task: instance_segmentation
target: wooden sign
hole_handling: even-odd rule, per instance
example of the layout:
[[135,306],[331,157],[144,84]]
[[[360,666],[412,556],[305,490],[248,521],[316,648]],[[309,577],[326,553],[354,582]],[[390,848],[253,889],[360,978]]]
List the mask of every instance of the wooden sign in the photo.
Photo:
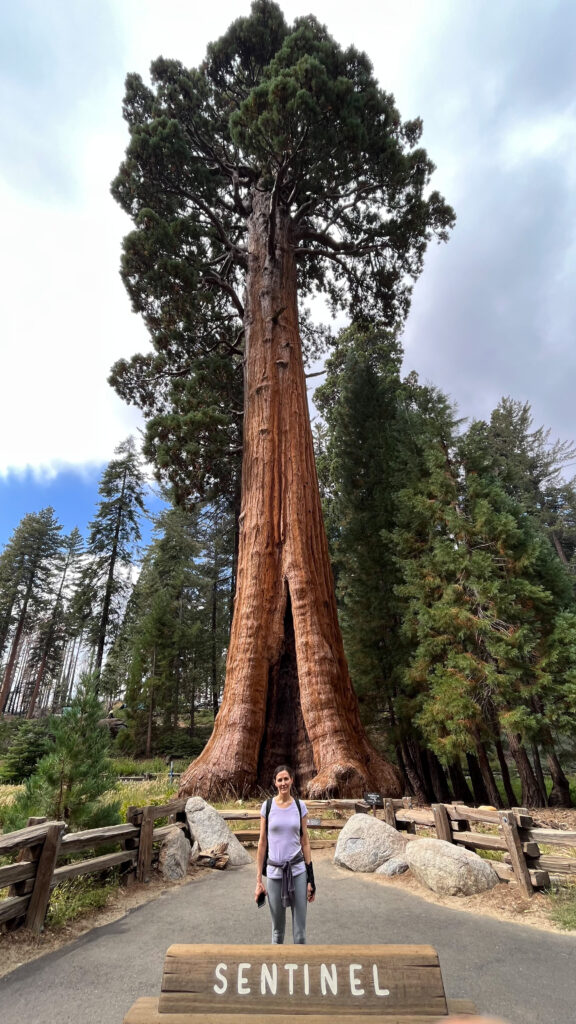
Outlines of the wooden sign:
[[382,809],[384,805],[382,795],[378,793],[364,793],[364,801],[374,808]]
[[449,1013],[436,951],[431,946],[386,946],[368,945],[348,946],[264,945],[248,946],[226,945],[172,945],[167,952],[158,1010],[160,1021],[163,1014],[240,1014],[291,1015],[325,1015],[327,1022],[342,1015],[375,1015],[414,1014],[435,1019]]

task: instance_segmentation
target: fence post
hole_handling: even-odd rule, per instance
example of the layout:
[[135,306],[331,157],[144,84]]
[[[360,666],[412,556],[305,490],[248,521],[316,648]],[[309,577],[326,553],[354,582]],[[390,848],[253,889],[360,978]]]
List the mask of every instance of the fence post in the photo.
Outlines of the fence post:
[[506,842],[515,879],[526,896],[532,896],[534,891],[522,848],[515,816],[513,812],[498,812],[503,836]]
[[384,812],[384,820],[387,824],[396,829],[398,828],[396,820],[395,811],[393,801],[391,798],[385,798],[383,802]]
[[[126,813],[126,819],[127,823],[139,827],[141,823],[142,812],[140,808],[133,806],[129,806]],[[126,882],[127,886],[131,886],[136,881],[137,871],[137,866],[134,862],[126,875]],[[139,839],[131,838],[123,841],[123,848],[127,850],[133,850],[137,848]]]
[[438,839],[446,841],[450,843],[454,842],[450,819],[448,813],[444,804],[432,804],[432,808],[437,837]]
[[[416,834],[416,826],[414,822],[403,822],[403,830],[410,834]],[[411,797],[402,797],[402,806],[408,810],[412,809],[413,802]]]
[[140,834],[136,877],[138,882],[148,882],[151,868],[153,846],[154,814],[154,808],[147,806],[142,809],[142,816],[140,828]]
[[58,855],[62,836],[66,827],[63,822],[58,822],[49,826],[47,833],[39,858],[31,896],[26,913],[25,926],[35,933],[40,933],[43,927],[50,898],[52,878]]

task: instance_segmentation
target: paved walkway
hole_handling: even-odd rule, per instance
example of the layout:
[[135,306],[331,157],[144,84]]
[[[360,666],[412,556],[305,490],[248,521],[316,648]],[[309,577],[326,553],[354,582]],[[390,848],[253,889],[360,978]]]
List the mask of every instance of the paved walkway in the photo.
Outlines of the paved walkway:
[[[309,909],[308,936],[310,943],[429,943],[438,950],[448,998],[471,998],[484,1013],[500,1014],[512,1024],[564,1024],[576,1020],[576,936],[555,934],[446,909],[394,888],[378,884],[338,868],[329,860],[317,860],[318,901]],[[134,910],[116,922],[94,930],[72,944],[27,965],[0,980],[0,1021],[5,1024],[120,1024],[127,1009],[139,995],[159,995],[164,952],[172,942],[227,942],[236,944],[268,942],[270,930],[268,909],[258,910],[252,900],[254,873],[249,867],[234,871],[214,872]]]

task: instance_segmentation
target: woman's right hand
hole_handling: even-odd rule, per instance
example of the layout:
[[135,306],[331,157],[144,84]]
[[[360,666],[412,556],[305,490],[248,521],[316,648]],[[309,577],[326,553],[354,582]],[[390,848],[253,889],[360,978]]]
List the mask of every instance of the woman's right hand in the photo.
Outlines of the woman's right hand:
[[266,888],[261,880],[257,881],[255,891],[254,899],[256,902],[258,898],[262,893],[266,893]]

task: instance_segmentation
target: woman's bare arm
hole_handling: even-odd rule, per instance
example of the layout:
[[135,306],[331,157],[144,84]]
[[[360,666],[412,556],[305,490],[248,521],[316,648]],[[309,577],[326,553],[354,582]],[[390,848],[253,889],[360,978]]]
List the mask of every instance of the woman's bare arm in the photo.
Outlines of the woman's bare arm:
[[266,891],[262,876],[264,860],[267,846],[266,819],[263,815],[260,821],[260,832],[258,844],[256,860],[257,866],[257,877],[255,893],[255,900],[261,893]]

